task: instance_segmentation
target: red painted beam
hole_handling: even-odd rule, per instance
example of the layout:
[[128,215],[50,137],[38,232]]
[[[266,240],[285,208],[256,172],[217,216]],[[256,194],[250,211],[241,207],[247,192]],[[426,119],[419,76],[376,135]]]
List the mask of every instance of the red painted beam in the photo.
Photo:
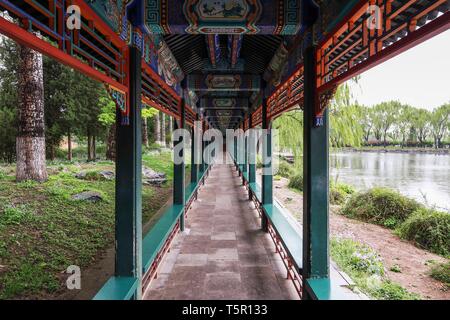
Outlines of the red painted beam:
[[425,25],[398,41],[384,49],[380,52],[370,57],[366,61],[362,62],[318,88],[319,93],[329,90],[334,86],[342,83],[390,59],[427,40],[449,29],[450,27],[450,12],[446,12],[439,17]]
[[15,24],[10,22],[5,19],[0,17],[0,33],[1,33],[23,45],[28,47],[56,60],[98,81],[109,84],[116,88],[125,92],[128,92],[127,87],[95,69],[75,58],[67,54],[43,40],[26,31]]

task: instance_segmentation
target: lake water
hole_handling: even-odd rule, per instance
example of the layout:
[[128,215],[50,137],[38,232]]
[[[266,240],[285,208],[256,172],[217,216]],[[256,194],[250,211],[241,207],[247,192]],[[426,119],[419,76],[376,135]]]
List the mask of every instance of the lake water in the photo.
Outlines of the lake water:
[[400,192],[430,206],[435,206],[443,209],[450,210],[450,155],[391,153],[353,152],[339,152],[332,154],[330,158],[331,174],[334,178],[338,177],[338,181],[350,184],[354,186],[358,189],[366,189],[376,186],[384,186],[396,189]]

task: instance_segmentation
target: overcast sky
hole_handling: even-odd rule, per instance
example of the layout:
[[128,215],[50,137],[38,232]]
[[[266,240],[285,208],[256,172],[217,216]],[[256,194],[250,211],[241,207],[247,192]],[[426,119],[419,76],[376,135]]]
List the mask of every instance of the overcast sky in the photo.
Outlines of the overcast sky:
[[404,103],[417,107],[425,108],[431,110],[447,102],[450,102],[450,30],[436,36],[390,60],[362,74],[358,85],[352,85],[353,88],[352,93],[359,103],[369,106],[372,106],[383,101],[392,100],[398,100]]

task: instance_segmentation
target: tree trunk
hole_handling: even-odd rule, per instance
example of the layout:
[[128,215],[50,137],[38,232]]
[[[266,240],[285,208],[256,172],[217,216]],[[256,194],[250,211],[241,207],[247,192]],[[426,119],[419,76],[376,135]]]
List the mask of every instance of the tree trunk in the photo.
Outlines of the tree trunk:
[[158,114],[154,116],[155,120],[154,133],[155,142],[158,144],[160,144],[161,138],[161,132],[160,119],[160,115]]
[[16,170],[16,181],[33,180],[40,182],[47,180],[46,159],[44,109],[43,65],[42,55],[27,47],[19,46],[19,53],[18,83],[19,99],[19,108],[18,112],[19,126],[18,135],[16,139],[16,153],[17,157]]
[[106,154],[106,158],[109,160],[115,161],[116,155],[116,141],[115,137],[116,133],[116,126],[114,122],[111,127],[109,131],[107,146]]
[[150,146],[149,145],[148,138],[148,122],[147,118],[143,118],[142,121],[142,144],[146,147]]
[[92,134],[90,129],[88,129],[87,134],[87,145],[88,157],[88,161],[95,161],[95,136]]
[[72,161],[73,157],[72,150],[72,146],[71,131],[69,127],[67,136],[68,148],[68,161]]
[[92,159],[95,163],[96,159],[96,137],[97,136],[93,135],[92,142],[92,151],[93,159]]
[[165,115],[162,111],[161,113],[161,145],[164,147],[166,147],[166,132],[165,119]]
[[169,145],[169,147],[172,148],[172,142],[171,144],[172,139],[172,135],[173,125],[173,120],[172,116],[169,116],[168,131],[168,133],[170,137],[169,142],[170,140]]

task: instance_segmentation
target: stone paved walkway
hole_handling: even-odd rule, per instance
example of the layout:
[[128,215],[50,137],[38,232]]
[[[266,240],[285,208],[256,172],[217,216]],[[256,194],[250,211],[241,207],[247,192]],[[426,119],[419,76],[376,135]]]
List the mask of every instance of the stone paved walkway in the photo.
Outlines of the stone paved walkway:
[[252,202],[248,200],[246,189],[242,185],[241,180],[231,165],[217,164],[213,166],[205,185],[200,189],[198,199],[188,213],[185,232],[178,235],[175,239],[171,250],[166,257],[155,279],[144,295],[144,299],[230,299],[234,300],[247,299],[299,299],[291,281],[286,279],[286,271],[279,255],[275,253],[275,248],[270,236],[261,231],[259,218]]

